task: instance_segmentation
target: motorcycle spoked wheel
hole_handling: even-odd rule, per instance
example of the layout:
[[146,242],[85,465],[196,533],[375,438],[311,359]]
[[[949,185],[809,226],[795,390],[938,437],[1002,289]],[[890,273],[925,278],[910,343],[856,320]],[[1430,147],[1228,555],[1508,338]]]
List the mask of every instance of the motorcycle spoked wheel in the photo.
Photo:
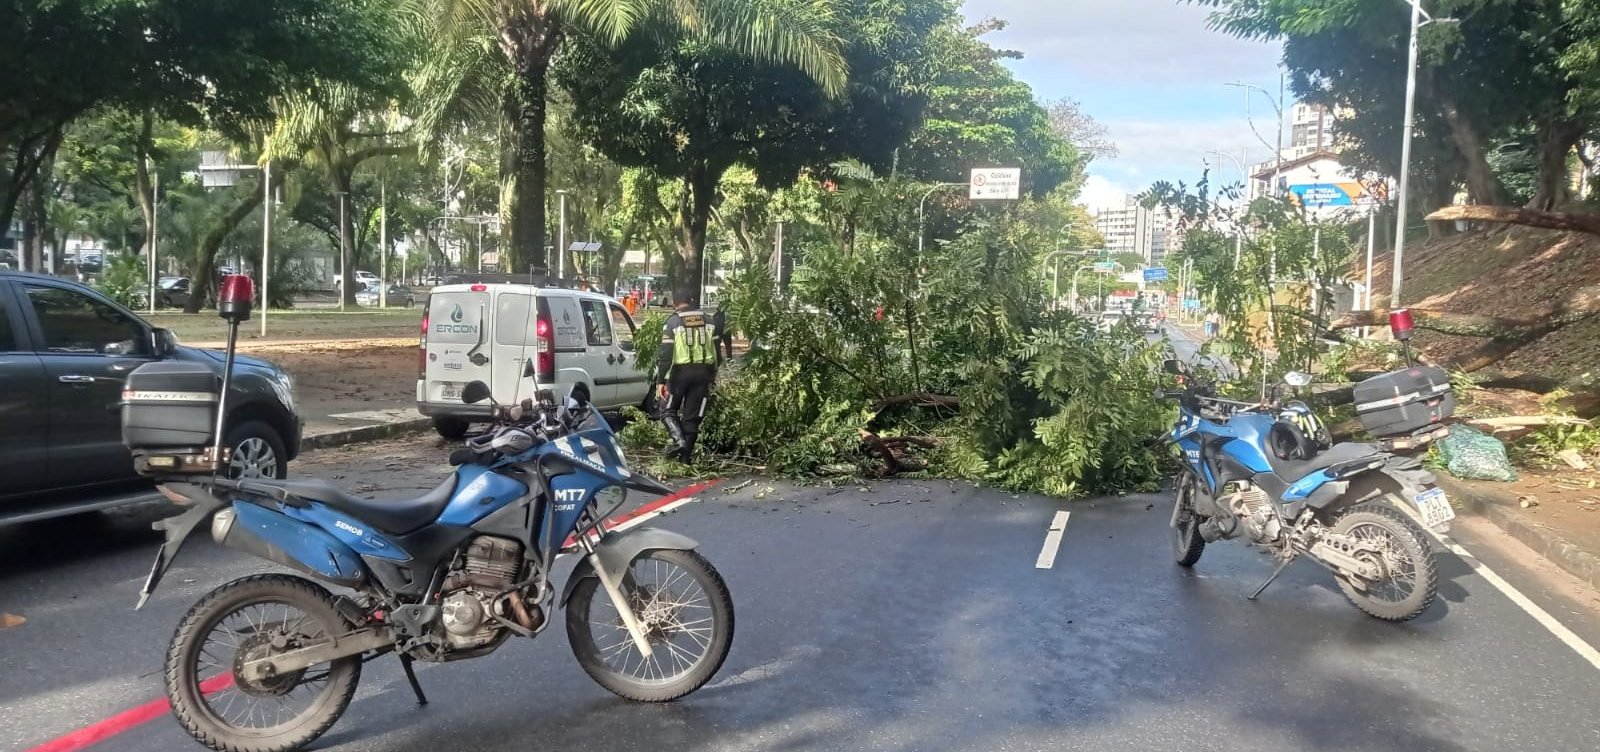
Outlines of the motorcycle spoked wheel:
[[1199,491],[1198,483],[1194,477],[1186,473],[1180,476],[1175,493],[1175,507],[1172,528],[1172,553],[1177,564],[1184,567],[1192,567],[1202,556],[1206,543],[1199,530],[1201,519],[1194,509],[1194,497]]
[[1341,591],[1352,604],[1370,616],[1386,621],[1399,622],[1413,619],[1425,612],[1436,597],[1438,585],[1437,563],[1426,532],[1404,513],[1392,505],[1396,502],[1386,498],[1357,504],[1337,514],[1332,531],[1375,545],[1381,552],[1378,561],[1382,571],[1381,578],[1360,588],[1347,577],[1336,576]]
[[566,625],[572,652],[585,672],[602,687],[626,699],[643,702],[665,702],[678,699],[702,687],[720,669],[730,649],[735,624],[731,596],[718,571],[695,551],[653,550],[644,552],[631,561],[620,585],[645,630],[653,656],[644,659],[598,577],[586,577],[577,585],[566,608]]
[[331,594],[320,585],[299,577],[274,574],[241,578],[211,591],[188,611],[176,630],[165,660],[166,690],[175,718],[194,739],[218,752],[288,752],[299,749],[321,736],[340,718],[353,697],[361,672],[361,656],[351,656],[256,683],[243,678],[242,663],[346,632],[350,625],[338,612]]

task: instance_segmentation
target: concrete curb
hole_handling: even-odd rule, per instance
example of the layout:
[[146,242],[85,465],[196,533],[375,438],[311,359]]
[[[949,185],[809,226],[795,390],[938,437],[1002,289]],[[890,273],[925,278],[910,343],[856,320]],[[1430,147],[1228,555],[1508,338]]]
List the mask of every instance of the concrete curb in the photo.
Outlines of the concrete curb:
[[1529,522],[1513,511],[1518,508],[1517,500],[1508,495],[1485,489],[1469,488],[1459,481],[1437,473],[1438,484],[1467,510],[1487,519],[1505,532],[1531,548],[1560,568],[1594,588],[1600,589],[1600,556],[1584,551],[1552,531]]
[[302,438],[301,451],[311,451],[388,438],[432,428],[432,419],[424,417],[419,417],[415,419],[355,428],[306,436]]

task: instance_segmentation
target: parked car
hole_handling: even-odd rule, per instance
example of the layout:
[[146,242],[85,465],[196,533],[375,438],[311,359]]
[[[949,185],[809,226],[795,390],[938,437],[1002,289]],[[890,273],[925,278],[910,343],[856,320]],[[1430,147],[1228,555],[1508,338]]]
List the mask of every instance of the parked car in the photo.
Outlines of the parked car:
[[[397,306],[412,307],[415,303],[415,295],[409,287],[396,284],[390,284],[386,294],[388,306]],[[379,293],[380,285],[374,284],[363,289],[356,294],[356,301],[359,306],[376,306],[380,304],[381,300]]]
[[[223,353],[180,346],[171,332],[155,327],[88,286],[55,277],[8,271],[0,272],[0,426],[0,525],[159,498],[135,475],[130,453],[122,444],[118,406],[128,372],[151,361],[179,361],[203,364],[222,374]],[[231,473],[238,477],[285,477],[288,463],[300,450],[302,423],[295,410],[291,376],[271,363],[240,354],[228,404],[224,440],[232,449]]]
[[[376,274],[369,271],[358,271],[353,272],[354,280],[358,291],[368,286],[380,284],[380,279]],[[342,275],[335,277],[336,290],[342,288]]]
[[1097,326],[1098,330],[1102,332],[1110,332],[1122,322],[1124,318],[1124,314],[1119,311],[1113,310],[1102,313],[1098,321]]
[[575,394],[606,412],[644,404],[651,377],[637,370],[633,321],[618,301],[596,293],[512,284],[462,284],[442,286],[431,291],[423,320],[417,399],[419,412],[432,418],[438,434],[451,440],[463,437],[471,423],[490,417],[490,403],[462,404],[461,393],[466,384],[478,379],[490,385],[494,402],[508,406],[534,396],[537,389],[551,388],[560,400]]
[[439,276],[433,274],[422,279],[421,283],[423,286],[430,287],[438,286],[444,284],[444,280]]

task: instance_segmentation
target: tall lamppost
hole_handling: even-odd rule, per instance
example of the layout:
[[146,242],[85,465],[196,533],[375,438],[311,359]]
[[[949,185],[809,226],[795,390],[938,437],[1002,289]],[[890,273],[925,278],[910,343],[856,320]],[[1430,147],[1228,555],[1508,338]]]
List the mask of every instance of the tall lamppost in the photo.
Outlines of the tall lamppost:
[[556,251],[558,255],[558,280],[565,278],[565,259],[567,252],[566,234],[567,222],[566,205],[567,189],[557,190],[559,205],[559,219],[558,242],[556,246]]
[[1392,269],[1392,284],[1390,309],[1402,308],[1403,260],[1407,199],[1409,183],[1409,171],[1415,111],[1416,74],[1419,55],[1419,29],[1431,23],[1457,23],[1456,19],[1443,18],[1435,19],[1424,11],[1419,0],[1408,0],[1412,10],[1410,24],[1407,71],[1406,98],[1402,131],[1402,150],[1397,201],[1396,228]]

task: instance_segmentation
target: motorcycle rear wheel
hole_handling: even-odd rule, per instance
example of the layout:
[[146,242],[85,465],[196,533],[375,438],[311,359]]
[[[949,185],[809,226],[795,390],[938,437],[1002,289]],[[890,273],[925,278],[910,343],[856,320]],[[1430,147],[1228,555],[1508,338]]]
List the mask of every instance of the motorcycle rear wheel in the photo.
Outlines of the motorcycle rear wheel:
[[[344,658],[253,684],[240,673],[241,661],[267,656],[279,649],[272,642],[304,643],[343,633],[350,628],[326,589],[308,580],[288,575],[270,574],[241,578],[211,591],[188,611],[176,630],[165,660],[166,692],[176,719],[193,738],[217,752],[292,752],[319,738],[341,717],[353,697],[361,672],[361,656]],[[292,701],[302,709],[285,714],[285,708],[296,695],[304,699]]]
[[715,675],[728,655],[735,626],[731,595],[717,570],[695,551],[650,550],[632,560],[621,584],[646,632],[653,654],[648,660],[640,654],[618,612],[597,577],[587,577],[577,585],[566,608],[566,625],[572,650],[581,667],[602,687],[626,699],[643,702],[669,702],[699,689]]
[[1175,494],[1175,507],[1172,525],[1172,551],[1177,564],[1184,567],[1192,567],[1202,556],[1206,543],[1199,530],[1201,519],[1194,509],[1194,495],[1199,492],[1196,480],[1186,473],[1180,476]]
[[1338,514],[1332,527],[1334,532],[1377,544],[1384,549],[1383,557],[1384,580],[1360,588],[1347,577],[1336,577],[1342,592],[1353,605],[1369,615],[1385,621],[1400,622],[1411,620],[1424,613],[1436,597],[1439,579],[1434,553],[1424,530],[1385,498],[1350,506]]

